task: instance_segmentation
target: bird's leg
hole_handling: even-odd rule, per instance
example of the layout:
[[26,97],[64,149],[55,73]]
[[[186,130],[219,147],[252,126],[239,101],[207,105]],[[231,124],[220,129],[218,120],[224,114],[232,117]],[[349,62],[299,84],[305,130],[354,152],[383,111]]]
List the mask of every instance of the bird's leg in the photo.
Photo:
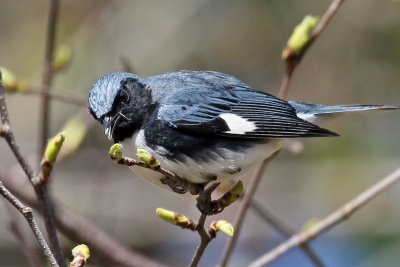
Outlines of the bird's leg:
[[203,184],[199,191],[198,196],[196,199],[197,201],[196,207],[204,214],[209,215],[214,215],[220,213],[224,209],[216,209],[216,207],[213,202],[216,202],[211,200],[211,195],[214,190],[219,186],[219,183],[214,183],[206,187],[206,184]]
[[191,184],[182,179],[178,180],[171,179],[171,178],[167,176],[161,179],[160,178],[160,182],[164,184],[169,186],[172,191],[179,194],[184,194],[190,190],[191,188]]

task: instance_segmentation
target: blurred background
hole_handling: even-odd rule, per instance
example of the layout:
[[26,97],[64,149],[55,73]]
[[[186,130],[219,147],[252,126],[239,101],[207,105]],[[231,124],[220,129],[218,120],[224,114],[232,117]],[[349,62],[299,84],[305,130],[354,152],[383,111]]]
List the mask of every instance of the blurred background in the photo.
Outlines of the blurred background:
[[[122,70],[121,58],[129,59],[138,75],[149,76],[163,72],[184,69],[220,71],[233,75],[256,89],[273,94],[277,94],[285,69],[281,56],[281,51],[296,24],[307,14],[322,16],[331,1],[259,0],[143,1],[70,0],[61,2],[55,45],[67,44],[73,49],[73,60],[65,71],[55,76],[53,88],[55,92],[68,93],[85,101],[92,84],[103,74]],[[320,138],[302,141],[304,148],[299,155],[284,151],[269,166],[255,196],[256,200],[297,230],[311,218],[322,218],[392,171],[400,165],[400,112],[349,114],[322,126],[341,134],[341,138]],[[167,224],[156,216],[155,208],[162,207],[174,210],[197,220],[199,215],[193,197],[184,197],[164,191],[134,176],[128,169],[109,160],[108,151],[110,145],[100,125],[95,124],[89,131],[81,147],[75,154],[55,166],[50,187],[53,197],[75,212],[89,219],[119,241],[158,261],[175,266],[188,265],[199,241],[198,235]],[[400,105],[400,1],[351,0],[346,1],[324,32],[307,53],[294,75],[288,97],[293,100],[325,104],[344,104],[355,103]],[[400,261],[399,195],[400,185],[395,185],[360,210],[352,217],[311,242],[311,246],[327,266],[397,266]],[[0,64],[31,84],[40,85],[49,1],[1,1],[0,16]],[[34,95],[8,94],[6,98],[16,138],[35,166],[39,166],[36,155],[38,146],[39,97]],[[229,266],[244,266],[285,239],[250,209]],[[0,266],[26,266],[18,241],[8,229],[9,218],[2,202],[0,208]],[[78,113],[79,107],[54,100],[51,105],[51,135],[57,133],[66,121]],[[212,266],[219,263],[228,237],[220,234],[210,244],[199,266]],[[314,266],[300,249],[294,249],[274,262],[271,266]],[[5,142],[0,141],[0,165],[20,174],[20,169]],[[217,216],[233,222],[238,207],[237,203]],[[75,245],[63,237],[63,246],[67,251]],[[95,255],[90,261],[94,265],[100,264]]]

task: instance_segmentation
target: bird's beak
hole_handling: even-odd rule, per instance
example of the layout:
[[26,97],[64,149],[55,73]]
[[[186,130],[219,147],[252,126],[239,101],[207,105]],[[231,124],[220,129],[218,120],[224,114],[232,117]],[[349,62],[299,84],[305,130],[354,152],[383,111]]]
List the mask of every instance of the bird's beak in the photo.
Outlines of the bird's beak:
[[113,129],[115,122],[115,117],[110,117],[106,116],[105,118],[104,116],[103,124],[105,135],[107,136],[109,140],[110,140],[114,139],[112,137]]

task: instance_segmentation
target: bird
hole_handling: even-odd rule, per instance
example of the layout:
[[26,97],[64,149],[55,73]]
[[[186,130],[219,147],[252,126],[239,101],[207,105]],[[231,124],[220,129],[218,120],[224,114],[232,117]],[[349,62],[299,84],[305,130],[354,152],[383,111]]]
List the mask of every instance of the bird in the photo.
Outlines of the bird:
[[[120,143],[128,156],[135,157],[137,149],[144,149],[156,158],[161,166],[188,182],[195,184],[217,183],[244,174],[253,166],[267,158],[280,149],[283,140],[289,138],[318,137],[331,137],[339,135],[315,124],[333,115],[349,112],[376,110],[394,110],[400,107],[385,105],[324,105],[282,100],[270,94],[254,90],[249,85],[230,75],[213,71],[203,71],[181,70],[145,77],[126,72],[115,72],[103,76],[94,83],[89,93],[88,102],[89,111],[94,118],[103,125],[105,134],[115,143]],[[171,190],[171,186],[165,184],[161,173],[137,166],[131,166],[132,171],[146,180],[163,188]]]

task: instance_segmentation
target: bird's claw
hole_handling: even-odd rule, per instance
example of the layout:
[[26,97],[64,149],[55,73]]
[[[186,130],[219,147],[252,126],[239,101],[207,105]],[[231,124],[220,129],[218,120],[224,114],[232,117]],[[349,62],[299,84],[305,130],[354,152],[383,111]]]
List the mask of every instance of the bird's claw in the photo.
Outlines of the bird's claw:
[[174,180],[168,177],[163,177],[165,178],[160,179],[160,182],[166,185],[168,185],[171,190],[176,193],[180,194],[184,194],[190,190],[190,187],[188,183],[187,183],[183,180],[180,182]]

